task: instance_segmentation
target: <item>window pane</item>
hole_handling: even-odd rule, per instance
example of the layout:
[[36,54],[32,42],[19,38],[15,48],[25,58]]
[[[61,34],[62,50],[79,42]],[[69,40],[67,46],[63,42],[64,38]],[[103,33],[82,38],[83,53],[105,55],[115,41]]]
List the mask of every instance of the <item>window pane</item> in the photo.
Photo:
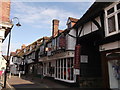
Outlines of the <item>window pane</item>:
[[64,66],[66,69],[66,59],[64,59]]
[[120,31],[120,13],[118,13],[118,27]]
[[108,10],[107,13],[108,15],[114,12],[114,8],[112,8]]
[[116,31],[115,28],[115,16],[111,16],[113,17],[108,18],[108,27],[109,33]]
[[120,9],[120,2],[117,6],[117,10]]
[[64,79],[66,79],[66,59],[64,59]]
[[57,68],[58,70],[57,65],[57,59],[56,62],[56,78],[57,76]]
[[61,79],[63,79],[63,68],[61,68]]
[[61,59],[61,69],[63,66],[63,59]]

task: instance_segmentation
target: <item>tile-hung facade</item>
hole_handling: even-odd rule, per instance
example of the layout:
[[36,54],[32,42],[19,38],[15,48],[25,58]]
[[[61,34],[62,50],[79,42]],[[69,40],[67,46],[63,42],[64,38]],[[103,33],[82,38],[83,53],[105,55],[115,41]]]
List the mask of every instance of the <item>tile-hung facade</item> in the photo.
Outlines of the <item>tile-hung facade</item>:
[[119,34],[120,28],[120,6],[120,2],[106,2],[98,3],[100,2],[95,2],[83,16],[77,23],[74,27],[75,27],[77,32],[79,36],[77,43],[78,44],[80,44],[80,86],[85,86],[85,84],[88,85],[100,87],[111,88],[111,89],[120,88],[120,46],[119,39],[120,41],[120,32]]

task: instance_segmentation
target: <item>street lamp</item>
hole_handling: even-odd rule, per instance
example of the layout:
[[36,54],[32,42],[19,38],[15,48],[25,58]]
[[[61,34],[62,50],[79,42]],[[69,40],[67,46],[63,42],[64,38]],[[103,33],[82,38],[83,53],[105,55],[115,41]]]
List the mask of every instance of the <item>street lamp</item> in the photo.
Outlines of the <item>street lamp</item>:
[[14,19],[18,20],[18,22],[16,24],[17,27],[20,27],[21,25],[19,21],[19,18],[17,17],[15,17],[11,19],[11,23],[13,24]]
[[[9,58],[10,60],[9,55],[10,46],[11,36],[11,31],[10,29],[9,36],[8,44],[7,51],[7,60],[6,69],[4,75],[4,84],[3,88],[6,88],[7,75],[8,68],[9,64]],[[16,17],[12,18],[10,23],[13,24],[12,28],[14,26],[13,21],[15,18],[18,22],[16,24],[17,28],[18,27],[22,26],[21,25],[19,21],[19,18]]]

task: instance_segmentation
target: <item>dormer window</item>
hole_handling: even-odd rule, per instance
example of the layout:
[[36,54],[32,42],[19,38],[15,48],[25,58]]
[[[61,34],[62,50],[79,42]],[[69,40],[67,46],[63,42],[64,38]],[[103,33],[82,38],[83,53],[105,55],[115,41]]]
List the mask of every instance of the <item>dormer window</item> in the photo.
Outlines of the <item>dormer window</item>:
[[106,32],[106,36],[109,36],[117,33],[120,32],[120,2],[118,3],[114,3],[108,7],[106,8],[105,9],[105,26],[106,30],[105,28]]
[[78,19],[70,17],[69,17],[67,22],[67,26],[68,28],[72,28],[74,25],[78,20]]

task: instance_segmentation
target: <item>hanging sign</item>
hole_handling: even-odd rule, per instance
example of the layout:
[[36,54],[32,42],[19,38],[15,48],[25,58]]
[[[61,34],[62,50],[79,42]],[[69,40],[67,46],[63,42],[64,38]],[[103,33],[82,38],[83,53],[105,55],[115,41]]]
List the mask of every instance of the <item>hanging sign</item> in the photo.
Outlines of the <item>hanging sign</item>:
[[81,46],[80,45],[76,45],[75,48],[75,54],[74,67],[75,69],[79,69],[80,67],[80,50]]

